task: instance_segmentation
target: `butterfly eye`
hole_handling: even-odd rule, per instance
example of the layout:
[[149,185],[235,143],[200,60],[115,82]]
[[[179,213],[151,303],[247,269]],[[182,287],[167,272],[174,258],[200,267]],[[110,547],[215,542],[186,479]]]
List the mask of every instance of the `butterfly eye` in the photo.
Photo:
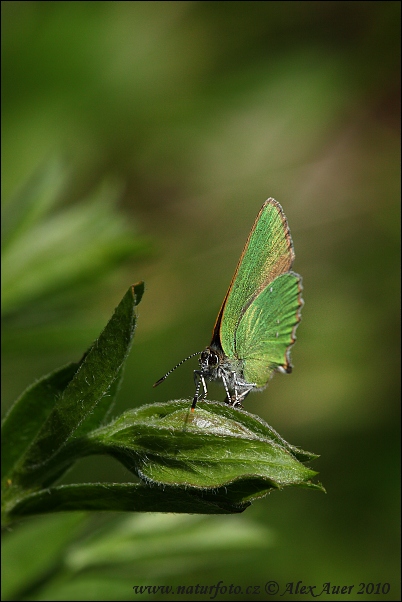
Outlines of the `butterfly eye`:
[[219,363],[219,359],[217,354],[216,353],[211,351],[209,355],[208,362],[209,365],[211,366],[215,366]]
[[209,350],[204,350],[201,354],[200,358],[200,362],[203,363],[207,362],[208,359],[210,354]]

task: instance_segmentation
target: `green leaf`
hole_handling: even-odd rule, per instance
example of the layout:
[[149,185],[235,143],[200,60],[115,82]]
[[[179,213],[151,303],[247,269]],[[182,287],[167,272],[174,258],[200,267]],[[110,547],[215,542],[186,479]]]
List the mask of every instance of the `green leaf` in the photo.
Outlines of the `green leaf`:
[[[158,561],[163,560],[162,575],[166,575],[166,564],[171,557],[187,558],[198,557],[202,550],[209,550],[210,562],[214,563],[221,555],[226,553],[226,563],[231,554],[236,554],[239,549],[266,549],[272,546],[273,536],[270,530],[263,525],[257,524],[243,516],[240,522],[237,517],[223,519],[219,517],[186,516],[174,514],[139,514],[130,516],[120,517],[112,527],[107,522],[105,528],[77,546],[70,548],[65,562],[71,570],[81,571],[97,566],[103,569],[107,566],[113,569],[126,565],[130,572],[142,577],[148,572],[155,576],[158,572]],[[167,572],[181,572],[181,563],[177,562]],[[220,561],[225,562],[221,556]]]
[[[129,352],[136,323],[135,307],[141,299],[144,287],[142,282],[130,288],[115,311],[113,316],[100,336],[84,357],[73,378],[69,380],[61,396],[55,395],[53,399],[53,406],[40,430],[35,434],[25,446],[23,455],[19,457],[17,468],[7,476],[11,482],[24,478],[25,484],[30,483],[35,488],[39,487],[44,478],[50,477],[46,471],[46,465],[74,434],[80,428],[80,434],[90,431],[96,422],[103,419],[113,398],[109,397],[99,413],[95,413],[95,418],[90,417],[97,405],[109,392],[112,385],[121,374],[122,367]],[[25,403],[31,402],[26,420],[30,419],[35,410],[40,410],[41,397],[29,395],[19,399],[18,415],[22,418]],[[16,411],[13,407],[8,415],[12,417]],[[12,420],[15,429],[17,420]],[[12,428],[8,428],[9,435]],[[61,473],[57,470],[57,477]]]
[[264,481],[264,489],[279,488],[291,485],[311,485],[311,480],[317,473],[303,465],[298,458],[310,459],[313,455],[291,446],[263,421],[248,413],[217,402],[202,402],[193,413],[189,411],[190,401],[178,401],[159,404],[155,404],[126,412],[110,424],[88,435],[86,453],[108,453],[116,458],[130,470],[148,483],[205,489],[224,487],[240,479]]
[[27,305],[59,290],[71,289],[73,284],[90,281],[127,257],[141,254],[149,250],[149,243],[137,237],[129,230],[126,219],[115,210],[115,202],[120,193],[120,186],[115,182],[104,182],[89,198],[73,205],[55,209],[61,193],[67,186],[66,172],[59,161],[52,161],[35,176],[15,199],[6,204],[3,214],[3,227],[5,234],[2,257],[2,313],[8,315],[17,312]]
[[112,412],[121,383],[124,369],[124,363],[107,392],[99,401],[94,409],[80,425],[74,433],[74,438],[78,438],[83,435],[107,423],[108,419]]
[[2,212],[2,248],[3,252],[17,239],[23,236],[24,232],[33,227],[58,204],[62,192],[67,186],[67,171],[59,157],[50,159],[35,172],[15,195],[5,203]]
[[39,517],[34,521],[25,522],[12,531],[4,533],[2,540],[3,569],[2,574],[2,600],[21,600],[26,599],[24,593],[30,590],[31,585],[40,583],[44,578],[48,578],[59,563],[68,545],[75,540],[82,530],[86,517],[83,513],[52,515]]
[[54,487],[36,492],[26,496],[12,508],[11,516],[15,518],[27,515],[51,512],[60,512],[78,510],[144,512],[160,512],[216,514],[240,513],[247,507],[250,503],[233,503],[224,490],[214,491],[213,495],[203,495],[200,491],[174,487],[149,487],[142,484],[133,484],[97,483],[93,484],[77,484]]
[[77,371],[80,363],[72,363],[47,375],[26,389],[24,393],[16,400],[3,420],[1,429],[2,439],[2,481],[12,479],[12,473],[17,470],[18,461],[26,455],[31,444],[42,428],[44,423],[54,408],[56,401],[60,396]]
[[[264,496],[271,490],[293,485],[323,490],[322,486],[311,481],[317,473],[306,467],[298,460],[298,456],[310,459],[313,455],[291,446],[258,417],[217,402],[201,402],[194,413],[189,412],[191,401],[179,401],[147,406],[126,412],[110,424],[70,442],[53,460],[56,467],[89,454],[109,454],[116,458],[135,474],[140,476],[146,484],[124,484],[102,483],[53,487],[25,495],[14,504],[10,515],[14,517],[38,513],[72,510],[95,510],[221,514],[242,512],[254,499]],[[55,470],[51,461],[47,470]]]
[[[236,422],[243,427],[252,431],[252,432],[265,438],[271,439],[287,449],[291,453],[301,462],[305,462],[320,457],[316,454],[302,450],[290,444],[277,433],[274,429],[258,416],[245,411],[240,411],[234,410],[229,404],[210,403],[208,406],[208,411],[229,419],[235,418]],[[141,416],[153,416],[152,406],[146,406],[140,408]],[[174,404],[177,402],[170,402]]]
[[[143,484],[97,483],[63,485],[46,489],[24,496],[13,508],[10,514],[13,519],[29,515],[55,512],[76,511],[148,512],[165,512],[196,514],[235,514],[243,512],[255,499],[262,497],[277,487],[267,478],[243,478],[222,487],[211,490],[192,487],[175,486],[151,487]],[[307,483],[310,487],[322,490],[319,485]]]
[[[169,576],[177,579],[185,567],[187,571],[195,571],[201,567],[230,565],[240,552],[245,550],[255,554],[266,552],[273,546],[274,536],[271,530],[244,517],[239,521],[237,516],[232,517],[192,515],[165,513],[137,513],[129,515],[89,516],[83,517],[79,512],[38,517],[33,521],[25,521],[12,532],[6,534],[3,540],[2,575],[3,600],[103,600],[127,599],[127,591],[133,593],[133,584],[161,584]],[[32,548],[36,552],[32,558]]]

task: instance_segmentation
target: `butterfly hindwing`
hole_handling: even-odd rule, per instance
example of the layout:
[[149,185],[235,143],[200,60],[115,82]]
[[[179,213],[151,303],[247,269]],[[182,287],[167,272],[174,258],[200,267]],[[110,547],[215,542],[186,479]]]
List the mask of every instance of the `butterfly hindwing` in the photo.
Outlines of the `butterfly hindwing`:
[[300,276],[292,272],[288,272],[279,276],[259,293],[252,301],[240,320],[234,336],[235,344],[235,350],[234,357],[243,361],[243,369],[244,377],[247,382],[255,384],[257,388],[265,386],[275,371],[281,368],[287,372],[291,369],[289,353],[289,349],[295,341],[295,331],[300,319],[300,313],[303,302],[301,296],[302,285]]

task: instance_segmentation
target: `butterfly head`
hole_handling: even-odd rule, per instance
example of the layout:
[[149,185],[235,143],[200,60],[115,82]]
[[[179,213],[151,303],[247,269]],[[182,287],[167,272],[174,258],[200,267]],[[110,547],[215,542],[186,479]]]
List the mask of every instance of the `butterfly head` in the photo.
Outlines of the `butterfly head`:
[[222,353],[215,347],[210,346],[205,349],[201,352],[199,359],[200,370],[204,377],[205,377],[209,380],[215,380],[219,378],[218,371],[223,358]]

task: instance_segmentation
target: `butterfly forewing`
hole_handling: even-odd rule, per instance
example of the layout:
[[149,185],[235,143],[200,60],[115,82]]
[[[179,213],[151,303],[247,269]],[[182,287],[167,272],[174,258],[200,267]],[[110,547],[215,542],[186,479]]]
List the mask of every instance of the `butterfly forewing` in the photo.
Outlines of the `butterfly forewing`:
[[261,291],[279,275],[287,272],[291,267],[294,257],[292,240],[285,216],[281,207],[274,199],[268,199],[263,205],[256,219],[245,246],[217,319],[214,330],[213,341],[219,339],[223,350],[228,357],[238,357],[235,348],[235,333],[239,323],[248,307]]

